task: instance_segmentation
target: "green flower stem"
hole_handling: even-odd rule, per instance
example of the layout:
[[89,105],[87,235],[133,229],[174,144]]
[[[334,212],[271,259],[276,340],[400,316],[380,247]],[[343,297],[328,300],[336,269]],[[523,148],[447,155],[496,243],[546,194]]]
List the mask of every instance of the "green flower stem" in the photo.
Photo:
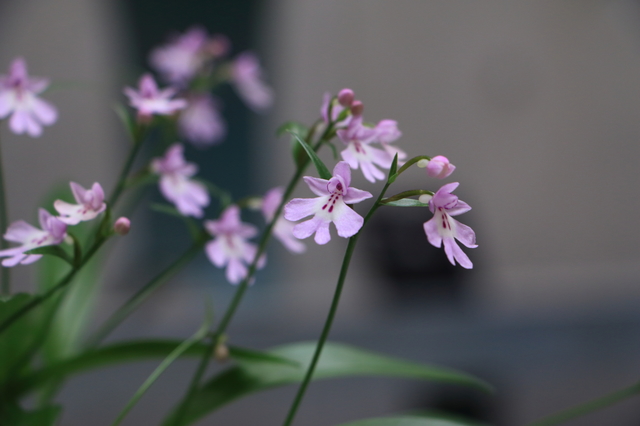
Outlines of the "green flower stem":
[[565,410],[529,424],[529,426],[552,426],[564,423],[570,420],[586,415],[590,413],[615,404],[633,396],[640,395],[640,382],[633,385],[601,397]]
[[134,133],[133,140],[133,145],[120,173],[116,186],[107,201],[107,205],[113,208],[124,190],[127,183],[127,179],[137,155],[147,134],[147,128],[142,126]]
[[[4,179],[4,171],[1,153],[1,143],[0,145],[0,234],[6,233],[7,228],[8,218],[6,193]],[[0,278],[1,280],[0,295],[5,296],[9,296],[11,292],[10,277],[10,269],[5,267],[0,266]],[[6,249],[8,246],[8,242],[4,238],[0,238],[0,249]],[[3,122],[0,119],[0,124]]]
[[193,244],[176,260],[152,279],[139,290],[111,315],[95,333],[88,340],[85,346],[86,349],[95,348],[105,338],[119,325],[142,303],[156,290],[170,278],[182,269],[201,252],[206,240],[202,239]]
[[382,204],[407,198],[414,196],[427,195],[434,195],[433,191],[425,190],[407,190],[409,191],[404,191],[395,195],[391,197],[386,198],[380,201]]
[[398,176],[405,171],[414,164],[420,161],[421,160],[426,160],[430,161],[431,157],[423,155],[419,156],[417,156],[412,158],[402,165],[396,174],[396,176]]
[[359,232],[350,238],[346,250],[332,302],[328,315],[317,343],[313,357],[284,422],[282,426],[290,426],[292,423],[313,375],[331,328],[339,303],[342,291],[352,256],[358,239],[368,221],[380,205],[380,202],[391,183],[387,183],[384,187],[376,201],[367,214],[364,219],[363,225]]
[[[248,269],[247,275],[239,285],[230,304],[227,308],[223,317],[216,329],[210,343],[202,357],[184,398],[178,407],[176,414],[173,421],[173,425],[180,425],[190,403],[191,399],[200,383],[213,353],[219,341],[219,337],[224,334],[234,315],[255,273],[257,266],[259,260],[265,250],[270,238],[276,222],[280,216],[286,202],[291,195],[310,161],[307,156],[307,160],[299,166],[284,192],[281,202],[274,213],[273,218],[268,224],[261,236],[256,253],[252,262]],[[326,128],[318,142],[312,147],[316,152],[322,145],[330,139],[333,131],[333,123]],[[307,142],[309,142],[313,136],[314,130],[307,135]]]
[[118,426],[126,416],[132,408],[136,405],[139,400],[166,369],[179,357],[192,346],[206,337],[209,325],[209,321],[205,321],[198,331],[192,336],[183,342],[171,352],[151,374],[139,388],[112,424],[112,426]]

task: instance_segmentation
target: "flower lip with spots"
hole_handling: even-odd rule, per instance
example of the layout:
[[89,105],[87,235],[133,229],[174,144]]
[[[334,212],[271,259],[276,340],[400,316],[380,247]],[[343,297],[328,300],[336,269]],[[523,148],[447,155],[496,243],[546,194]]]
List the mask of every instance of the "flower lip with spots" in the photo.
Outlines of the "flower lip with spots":
[[451,193],[458,187],[459,183],[455,182],[442,186],[433,196],[429,201],[429,208],[434,215],[432,219],[424,223],[423,227],[429,242],[436,247],[440,247],[444,242],[444,249],[448,259],[451,264],[455,265],[457,261],[463,268],[471,269],[473,264],[468,257],[460,248],[455,241],[456,239],[469,248],[477,248],[475,233],[469,226],[463,224],[452,218],[452,216],[460,215],[472,209],[467,203],[457,199],[459,198]]
[[58,199],[54,203],[54,207],[60,215],[59,220],[69,225],[75,225],[82,221],[88,221],[93,219],[107,208],[104,202],[104,191],[99,183],[94,183],[91,189],[86,189],[74,182],[70,182],[70,186],[75,199],[78,204],[71,204]]
[[340,237],[348,238],[356,234],[360,229],[364,222],[363,218],[347,205],[358,203],[373,196],[369,192],[350,187],[351,177],[351,171],[347,162],[341,161],[334,167],[333,177],[329,180],[305,176],[304,181],[318,197],[311,199],[297,198],[290,201],[284,208],[286,220],[297,221],[313,214],[313,218],[298,224],[293,228],[293,234],[296,238],[303,239],[315,234],[314,241],[319,244],[327,244],[331,238],[329,228],[329,223],[333,222]]
[[26,251],[41,247],[60,244],[64,240],[66,233],[67,225],[41,207],[39,211],[39,221],[42,229],[37,228],[22,220],[14,222],[8,227],[7,231],[4,235],[4,239],[8,241],[20,243],[20,246],[7,249],[0,251],[0,257],[8,257],[2,261],[2,265],[6,267],[12,267],[18,264],[30,264],[40,259],[43,255],[31,254],[33,255],[25,254]]
[[0,77],[0,120],[10,115],[9,127],[13,133],[18,134],[26,133],[34,138],[42,135],[42,126],[53,124],[57,119],[58,115],[55,107],[37,96],[47,88],[49,84],[48,80],[43,78],[29,77],[25,60],[17,57],[12,63],[8,75]]

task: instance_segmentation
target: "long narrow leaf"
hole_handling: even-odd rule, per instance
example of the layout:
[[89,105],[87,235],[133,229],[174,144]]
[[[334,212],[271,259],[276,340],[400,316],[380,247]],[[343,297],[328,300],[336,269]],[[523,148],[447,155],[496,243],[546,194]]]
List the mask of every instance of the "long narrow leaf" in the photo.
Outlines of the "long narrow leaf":
[[151,386],[168,367],[190,347],[205,337],[211,324],[208,318],[196,333],[176,347],[160,364],[151,374],[140,387],[129,401],[125,407],[120,413],[111,426],[118,426],[124,418]]
[[332,175],[330,171],[318,156],[311,146],[307,143],[295,133],[290,133],[303,147],[314,164],[321,178],[327,180],[331,179]]
[[[222,406],[246,395],[275,387],[300,382],[303,378],[315,348],[315,342],[304,342],[284,346],[274,349],[270,353],[299,363],[298,367],[281,364],[267,364],[263,362],[244,363],[224,371],[210,380],[193,396],[188,410],[179,426],[190,424]],[[485,391],[491,391],[492,387],[485,382],[472,376],[446,368],[423,365],[376,354],[350,346],[336,343],[326,343],[314,375],[314,379],[320,379],[353,376],[389,376],[452,383],[475,388]],[[175,418],[171,414],[163,425],[173,425]]]
[[[86,352],[79,355],[59,362],[32,374],[22,379],[20,389],[23,393],[41,386],[46,382],[90,370],[118,364],[166,357],[180,345],[181,341],[169,340],[148,340],[114,344]],[[297,366],[296,362],[278,355],[237,347],[229,346],[230,358],[238,362],[255,362],[279,364]],[[199,357],[205,352],[207,345],[196,343],[187,348],[181,356]]]

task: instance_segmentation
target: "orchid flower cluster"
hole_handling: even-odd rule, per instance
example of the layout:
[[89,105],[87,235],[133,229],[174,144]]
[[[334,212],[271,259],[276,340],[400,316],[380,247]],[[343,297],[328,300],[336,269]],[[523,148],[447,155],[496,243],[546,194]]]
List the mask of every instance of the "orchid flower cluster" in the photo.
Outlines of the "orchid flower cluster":
[[[236,295],[214,330],[209,319],[192,338],[164,347],[143,342],[139,345],[167,356],[155,378],[174,360],[190,348],[201,355],[201,363],[193,377],[189,391],[169,416],[168,425],[187,425],[239,395],[229,397],[224,389],[215,390],[222,402],[194,402],[199,398],[211,398],[202,382],[209,360],[232,358],[241,366],[253,365],[253,372],[243,370],[242,377],[260,373],[251,362],[273,363],[289,377],[299,377],[300,387],[284,425],[290,425],[323,351],[348,351],[357,371],[361,371],[364,353],[325,342],[339,301],[351,255],[365,224],[379,207],[427,207],[433,215],[422,225],[427,239],[434,246],[443,247],[449,262],[469,269],[474,265],[456,241],[471,249],[476,247],[474,230],[452,218],[472,208],[453,194],[459,183],[447,183],[435,191],[416,189],[389,196],[385,194],[403,172],[415,165],[426,169],[427,178],[447,179],[456,168],[445,156],[419,156],[411,158],[395,144],[402,135],[395,120],[385,119],[373,124],[364,120],[364,104],[351,89],[324,95],[318,119],[310,127],[294,122],[280,128],[291,135],[295,174],[288,185],[269,189],[264,195],[235,200],[219,185],[198,177],[198,164],[185,158],[185,141],[203,149],[223,141],[227,129],[221,114],[221,102],[212,93],[218,85],[230,83],[252,111],[263,111],[273,103],[273,93],[263,80],[263,74],[255,53],[243,52],[230,59],[231,45],[226,36],[209,34],[203,28],[193,27],[150,52],[150,64],[166,87],[160,87],[152,72],[141,75],[137,88],[127,87],[123,90],[131,109],[121,108],[121,116],[132,141],[131,150],[110,197],[96,181],[89,189],[70,181],[70,187],[75,203],[58,199],[52,204],[57,216],[44,208],[38,209],[41,230],[20,219],[6,226],[0,254],[4,268],[30,264],[46,256],[59,257],[67,267],[67,272],[59,282],[38,295],[11,295],[8,271],[3,269],[2,286],[5,300],[0,302],[0,323],[0,345],[5,331],[29,325],[21,320],[40,308],[45,313],[37,331],[24,331],[30,335],[49,336],[58,309],[43,310],[55,294],[61,301],[73,287],[77,274],[112,235],[127,235],[132,224],[125,215],[112,222],[122,193],[155,182],[168,204],[157,210],[178,217],[186,223],[192,238],[192,246],[122,305],[85,343],[79,357],[107,359],[114,353],[101,342],[150,295],[198,253],[204,253],[215,267],[225,269],[226,281],[237,286]],[[294,359],[299,350],[292,347],[288,356],[228,347],[226,331],[248,287],[255,282],[256,271],[266,266],[266,247],[272,235],[292,253],[301,255],[307,248],[301,240],[311,237],[321,246],[330,243],[332,222],[338,236],[349,240],[333,303],[322,335],[310,349],[311,361]],[[55,124],[58,109],[39,97],[49,84],[46,79],[28,77],[26,61],[20,57],[11,64],[8,75],[0,77],[0,120],[8,117],[9,131],[34,137],[42,135],[42,126]],[[51,396],[72,368],[75,358],[61,358],[43,368],[53,369],[49,376],[38,370],[37,347],[28,340],[15,351],[20,368],[5,372],[0,362],[0,400],[7,385],[18,390],[0,402],[0,424],[8,424],[1,409],[6,406],[14,407],[12,413],[27,413],[19,401],[40,379]],[[484,382],[462,373],[439,372],[426,375],[434,380],[451,380],[486,389]],[[331,171],[318,156],[317,152],[337,139],[343,146]],[[372,185],[381,180],[383,188],[376,198],[370,191],[352,187],[352,173],[359,170]],[[181,140],[163,144],[150,136],[168,122]],[[140,149],[144,143],[156,143],[155,151],[164,155],[144,159],[141,170],[131,170],[144,151]],[[243,209],[261,211],[264,221],[262,228],[242,220]],[[315,197],[291,198],[295,187],[301,178]],[[88,238],[83,238],[70,227],[96,220]],[[355,205],[370,198],[375,200],[366,216],[356,211]],[[275,382],[253,380],[267,387],[288,382],[275,377]],[[113,424],[118,424],[138,398],[137,394]],[[306,168],[313,163],[319,176],[305,175]],[[217,216],[206,218],[213,205],[218,205]],[[372,365],[371,374],[376,374],[384,365]],[[134,345],[118,349],[122,351],[140,349]],[[50,415],[51,421],[43,426],[53,425],[58,415]],[[6,224],[6,213],[2,211],[2,223]],[[6,241],[19,244],[9,248]],[[285,368],[298,368],[295,374]]]

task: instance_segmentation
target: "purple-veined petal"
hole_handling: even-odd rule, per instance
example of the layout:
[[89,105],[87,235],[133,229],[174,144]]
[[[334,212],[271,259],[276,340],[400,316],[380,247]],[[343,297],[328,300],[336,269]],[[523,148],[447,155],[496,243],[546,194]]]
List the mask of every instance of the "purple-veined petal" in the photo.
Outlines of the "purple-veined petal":
[[226,271],[226,277],[228,281],[232,284],[237,284],[245,278],[247,274],[247,269],[240,259],[235,258],[231,258],[227,266]]
[[330,194],[327,188],[329,181],[324,179],[313,177],[308,176],[304,176],[303,179],[313,193],[319,196],[326,196]]
[[423,227],[429,243],[438,248],[440,248],[442,243],[442,237],[438,231],[437,218],[434,216],[432,219],[424,223]]
[[451,264],[455,265],[454,258],[464,269],[471,269],[473,266],[473,264],[468,257],[457,244],[453,238],[445,238],[444,241],[444,249],[447,256]]
[[[342,161],[337,163],[333,170],[333,176],[340,176],[344,182],[345,186],[349,188],[351,181],[351,170],[349,165],[347,161]],[[316,195],[322,195],[321,193]]]
[[372,197],[372,194],[366,191],[351,187],[349,187],[347,191],[343,198],[344,202],[348,204],[353,204],[358,203],[364,200]]
[[471,210],[472,209],[467,203],[460,200],[459,199],[453,208],[447,209],[447,213],[451,216],[456,216],[467,212]]
[[324,221],[319,218],[316,217],[300,223],[294,226],[293,230],[293,234],[296,238],[301,239],[305,239],[314,234]]
[[284,208],[284,216],[287,220],[296,221],[316,213],[328,200],[328,196],[312,199],[304,199],[300,198],[292,199]]
[[57,110],[53,105],[45,101],[38,98],[33,98],[32,111],[39,121],[41,123],[45,125],[50,125],[54,123],[57,119],[58,115]]
[[279,218],[276,222],[274,226],[273,233],[276,238],[290,251],[294,253],[303,253],[306,249],[306,245],[293,236],[293,229],[295,225],[293,223],[289,222],[282,218]]
[[329,242],[331,238],[330,234],[329,227],[330,222],[321,221],[317,227],[314,239],[315,242],[320,245],[323,245]]
[[339,237],[348,238],[356,234],[361,228],[364,222],[363,218],[352,209],[342,202],[338,202],[335,206],[334,211],[334,216],[333,221],[336,227]]
[[22,220],[11,223],[4,235],[4,239],[8,241],[20,243],[26,243],[31,239],[39,237],[43,232],[43,231]]
[[224,250],[221,243],[221,240],[216,239],[216,240],[207,243],[205,249],[206,254],[212,263],[216,266],[220,268],[224,267],[228,259]]
[[357,170],[358,168],[358,159],[349,147],[348,148],[340,152],[341,156],[345,162],[347,162],[350,167]]
[[369,181],[373,183],[377,180],[384,180],[385,174],[375,167],[376,166],[369,162],[360,162],[361,169],[365,178]]
[[451,219],[454,225],[456,233],[455,238],[457,239],[468,248],[477,248],[475,232],[469,226],[465,225],[454,219]]

